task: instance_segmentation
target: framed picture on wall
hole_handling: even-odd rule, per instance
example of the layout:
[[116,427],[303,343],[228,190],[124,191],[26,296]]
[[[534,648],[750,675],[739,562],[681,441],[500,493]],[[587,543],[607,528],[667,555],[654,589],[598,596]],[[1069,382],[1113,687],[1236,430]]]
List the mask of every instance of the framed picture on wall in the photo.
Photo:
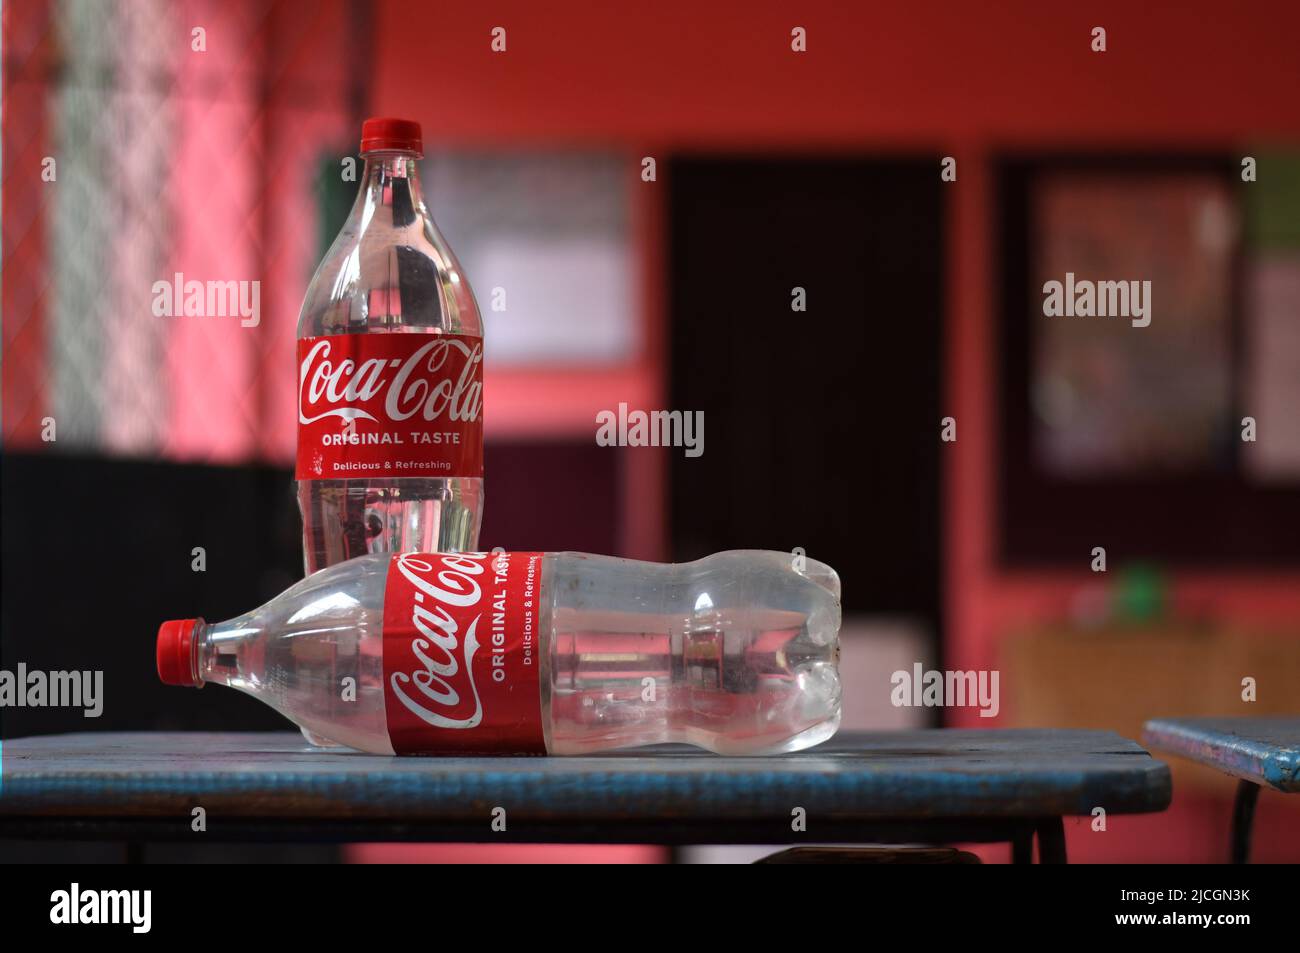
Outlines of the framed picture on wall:
[[997,179],[1000,219],[999,556],[1008,567],[1076,563],[1098,545],[1114,557],[1209,566],[1300,562],[1300,480],[1259,481],[1249,461],[1259,435],[1247,426],[1258,370],[1248,356],[1253,298],[1246,290],[1256,252],[1238,159],[1228,155],[1118,157],[1024,156],[1000,162]]

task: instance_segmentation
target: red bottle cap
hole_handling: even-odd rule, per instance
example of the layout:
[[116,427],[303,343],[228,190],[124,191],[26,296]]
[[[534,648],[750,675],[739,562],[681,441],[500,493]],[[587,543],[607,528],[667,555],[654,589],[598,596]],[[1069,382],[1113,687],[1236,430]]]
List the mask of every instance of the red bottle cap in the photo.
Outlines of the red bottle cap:
[[157,637],[156,656],[157,667],[160,678],[165,684],[190,687],[201,687],[202,683],[195,678],[193,668],[193,640],[198,627],[203,623],[203,619],[168,620],[160,626]]
[[366,119],[363,124],[360,151],[362,155],[372,152],[385,151],[400,151],[413,152],[422,157],[423,153],[421,125],[417,122],[403,119],[383,117]]

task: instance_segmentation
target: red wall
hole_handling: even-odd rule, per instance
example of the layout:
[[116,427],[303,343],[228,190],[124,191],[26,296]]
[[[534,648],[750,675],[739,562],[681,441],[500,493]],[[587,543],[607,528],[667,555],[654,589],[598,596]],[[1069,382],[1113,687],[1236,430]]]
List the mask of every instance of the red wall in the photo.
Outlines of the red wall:
[[[379,6],[374,107],[418,118],[445,140],[610,142],[732,147],[927,143],[1220,141],[1265,134],[1295,135],[1298,127],[1296,41],[1300,18],[1294,3],[1267,2],[1236,7],[1210,2],[1091,3],[1078,10],[1043,2],[862,4],[803,2],[609,4],[502,2],[490,6],[387,2]],[[788,34],[795,25],[808,29],[808,53],[791,54]],[[491,53],[489,31],[497,25],[508,29],[508,52]],[[1099,24],[1108,30],[1108,52],[1090,52],[1090,30]]]

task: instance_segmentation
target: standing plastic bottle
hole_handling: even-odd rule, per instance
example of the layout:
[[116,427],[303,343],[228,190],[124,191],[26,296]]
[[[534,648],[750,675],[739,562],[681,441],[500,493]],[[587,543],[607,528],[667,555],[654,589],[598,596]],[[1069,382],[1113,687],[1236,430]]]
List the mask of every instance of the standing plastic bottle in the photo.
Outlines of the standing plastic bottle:
[[417,159],[423,154],[420,125],[400,119],[369,119],[362,126],[361,154],[365,161],[360,191],[344,226],[316,271],[305,295],[298,324],[298,500],[304,526],[304,561],[308,574],[368,552],[470,551],[477,546],[482,506],[482,326],[475,298],[456,258],[437,229],[421,194]]
[[224,684],[255,696],[318,737],[361,750],[385,754],[577,754],[650,743],[685,742],[727,755],[798,751],[831,737],[839,726],[841,693],[838,673],[839,579],[822,563],[778,552],[734,551],[683,564],[665,565],[574,553],[405,554],[364,556],[310,576],[259,609],[219,625],[192,619],[164,623],[158,633],[157,664],[163,682],[180,685]]

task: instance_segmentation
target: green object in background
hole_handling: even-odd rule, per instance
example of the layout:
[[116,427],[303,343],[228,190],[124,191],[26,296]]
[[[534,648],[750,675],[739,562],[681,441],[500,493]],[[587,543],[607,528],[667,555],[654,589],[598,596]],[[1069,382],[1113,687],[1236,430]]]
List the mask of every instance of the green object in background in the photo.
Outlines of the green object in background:
[[1122,619],[1138,622],[1149,622],[1160,617],[1165,610],[1166,584],[1163,574],[1151,565],[1135,565],[1121,570],[1118,574],[1115,602],[1116,614]]
[[1273,249],[1300,249],[1300,152],[1262,150],[1249,153],[1256,159],[1256,182],[1242,182],[1243,196],[1246,213],[1246,236],[1249,247],[1254,251]]
[[355,157],[355,181],[345,181],[342,176],[342,158],[349,153],[342,151],[338,154],[326,154],[319,158],[315,183],[315,190],[317,205],[317,263],[323,258],[344,224],[355,200],[364,167],[364,160]]

